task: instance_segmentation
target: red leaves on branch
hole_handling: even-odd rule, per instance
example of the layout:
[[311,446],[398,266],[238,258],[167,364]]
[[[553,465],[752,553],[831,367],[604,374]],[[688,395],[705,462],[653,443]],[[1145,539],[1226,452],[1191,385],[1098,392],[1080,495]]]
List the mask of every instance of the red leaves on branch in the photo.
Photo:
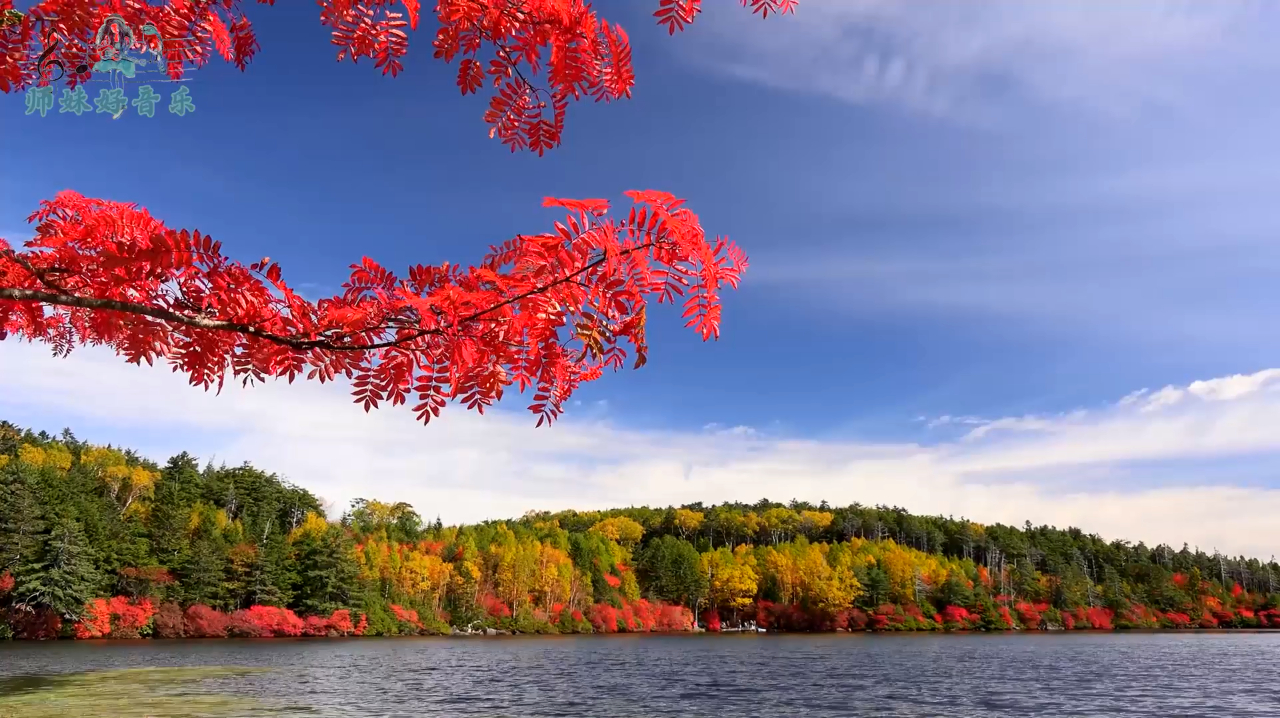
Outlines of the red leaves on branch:
[[[622,28],[598,16],[586,0],[438,0],[434,9],[438,25],[432,42],[434,58],[450,62],[460,58],[457,84],[464,95],[474,93],[487,83],[495,89],[484,118],[493,136],[512,149],[541,153],[560,144],[568,102],[586,97],[605,102],[630,97],[635,79],[628,36]],[[38,0],[12,28],[0,33],[0,91],[7,92],[58,80],[72,85],[87,78],[66,67],[61,77],[52,68],[41,77],[38,70],[39,55],[57,39],[60,57],[98,59],[94,37],[106,16],[116,13],[134,29],[149,21],[155,25],[163,38],[192,40],[164,47],[170,73],[176,80],[188,69],[203,66],[214,53],[243,70],[260,48],[239,0],[171,0],[153,5],[140,0]],[[384,75],[399,76],[409,47],[409,32],[419,28],[422,0],[320,0],[320,23],[330,29],[338,60],[369,58]],[[654,16],[672,34],[692,22],[701,9],[701,0],[661,0]],[[793,12],[797,0],[742,0],[743,5],[762,17]],[[13,0],[0,0],[0,12],[13,9]],[[273,5],[275,0],[259,0],[260,4]]]
[[223,256],[221,244],[198,232],[173,230],[135,205],[88,198],[67,190],[32,215],[37,235],[16,252],[0,239],[0,331],[50,344],[62,356],[78,345],[106,344],[133,364],[163,359],[199,387],[221,386],[228,374],[249,384],[269,378],[351,379],[355,401],[368,410],[385,403],[411,404],[420,421],[429,422],[451,398],[481,412],[503,396],[508,386],[531,390],[539,425],[555,420],[576,387],[624,364],[631,349],[636,367],[645,364],[646,303],[684,297],[687,322],[704,340],[719,337],[721,288],[737,286],[748,263],[738,247],[724,239],[707,240],[696,216],[677,197],[654,191],[628,192],[635,205],[623,218],[609,218],[605,200],[548,199],[543,203],[569,212],[551,233],[518,237],[492,249],[476,267],[416,265],[401,278],[366,257],[353,267],[341,294],[312,303],[284,283],[279,266],[267,259],[247,265]]

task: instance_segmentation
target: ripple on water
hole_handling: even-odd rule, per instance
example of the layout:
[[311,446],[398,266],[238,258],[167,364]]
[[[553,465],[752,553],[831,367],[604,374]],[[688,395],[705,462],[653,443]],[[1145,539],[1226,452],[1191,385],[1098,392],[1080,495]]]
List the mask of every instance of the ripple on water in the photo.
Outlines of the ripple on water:
[[604,636],[494,639],[377,639],[284,641],[145,641],[125,643],[10,643],[0,648],[0,718],[65,718],[72,715],[167,716],[309,715],[314,716],[961,716],[1002,717],[1231,715],[1237,717],[1280,715],[1280,693],[1270,668],[1280,656],[1280,633],[1160,634]]

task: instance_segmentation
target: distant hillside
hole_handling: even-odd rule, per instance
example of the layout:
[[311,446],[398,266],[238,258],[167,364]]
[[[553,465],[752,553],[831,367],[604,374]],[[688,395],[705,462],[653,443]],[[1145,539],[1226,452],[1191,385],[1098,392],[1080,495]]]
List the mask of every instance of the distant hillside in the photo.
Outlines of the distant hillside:
[[530,633],[694,630],[694,615],[710,631],[741,627],[792,630],[934,630],[1096,628],[1280,627],[1279,566],[1272,560],[1206,554],[1202,551],[1104,540],[1076,529],[981,525],[961,519],[915,516],[900,508],[770,503],[619,509],[601,512],[530,513],[518,519],[464,526],[428,525],[408,504],[357,499],[338,523],[326,520],[313,494],[252,467],[201,467],[191,455],[179,454],[160,467],[124,449],[90,446],[66,431],[57,438],[0,422],[0,634],[22,638],[176,636],[392,635],[487,629]]

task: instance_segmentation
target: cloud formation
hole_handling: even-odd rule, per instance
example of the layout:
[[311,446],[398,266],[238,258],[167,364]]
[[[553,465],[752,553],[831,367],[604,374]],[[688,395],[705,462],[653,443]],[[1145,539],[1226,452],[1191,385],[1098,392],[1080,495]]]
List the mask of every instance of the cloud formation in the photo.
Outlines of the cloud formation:
[[517,516],[528,510],[776,499],[898,505],[915,512],[962,516],[983,522],[1072,524],[1107,537],[1199,546],[1269,556],[1280,541],[1280,490],[1263,485],[1214,481],[1213,463],[1244,460],[1269,467],[1280,446],[1280,369],[1189,384],[1175,402],[1155,401],[1159,393],[1060,416],[988,420],[960,439],[936,444],[823,442],[713,426],[697,432],[637,431],[615,423],[568,417],[550,430],[536,429],[527,415],[499,410],[482,417],[456,409],[428,428],[417,425],[407,411],[385,408],[367,414],[351,403],[344,386],[282,383],[206,394],[161,368],[134,367],[100,350],[80,350],[67,359],[52,359],[45,348],[8,341],[0,346],[0,417],[48,431],[69,425],[83,439],[132,446],[159,462],[182,449],[232,465],[246,460],[309,488],[339,507],[358,496],[411,501],[426,517],[460,521]]
[[1257,0],[1228,0],[1198,4],[1183,0],[1139,0],[1101,5],[1060,0],[991,0],[979,3],[946,0],[925,5],[888,0],[805,0],[796,15],[764,23],[728,5],[708,9],[710,41],[687,50],[701,62],[738,77],[788,89],[815,92],[853,103],[889,103],[919,112],[976,117],[989,113],[991,101],[1017,97],[1034,101],[1084,106],[1109,113],[1127,113],[1145,106],[1171,106],[1189,100],[1190,88],[1224,78],[1243,68],[1269,71],[1277,62],[1268,39],[1280,16],[1275,8]]

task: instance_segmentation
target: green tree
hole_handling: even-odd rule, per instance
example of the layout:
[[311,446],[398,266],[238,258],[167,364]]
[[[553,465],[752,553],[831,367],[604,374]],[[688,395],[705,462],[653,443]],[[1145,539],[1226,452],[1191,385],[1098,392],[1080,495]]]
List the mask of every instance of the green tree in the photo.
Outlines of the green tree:
[[306,614],[326,614],[352,604],[357,595],[356,585],[359,569],[354,556],[354,544],[341,526],[331,525],[322,531],[305,531],[296,536],[290,548],[293,607]]
[[249,597],[252,603],[259,605],[278,606],[287,606],[290,599],[288,579],[284,566],[287,560],[287,547],[283,537],[277,534],[259,545],[249,583]]
[[656,599],[692,607],[707,595],[707,578],[700,569],[701,556],[693,545],[686,540],[665,535],[648,543],[637,555],[637,566],[642,584],[647,587],[647,592]]
[[887,601],[892,590],[888,575],[876,565],[866,570],[866,581],[864,587],[865,591],[864,596],[869,606],[874,606]]
[[197,524],[190,539],[189,548],[181,558],[179,574],[183,585],[186,602],[199,603],[216,606],[221,604],[225,596],[224,580],[227,563],[227,548],[213,511],[206,506],[198,505],[193,511],[197,516]]
[[0,573],[16,570],[31,560],[40,545],[40,536],[45,527],[39,496],[34,486],[35,470],[23,462],[9,462],[0,468]]
[[972,607],[974,603],[974,592],[968,586],[964,579],[956,571],[952,571],[936,590],[933,597],[939,609],[944,608],[948,605],[963,607]]
[[68,620],[78,619],[88,601],[96,595],[102,579],[94,565],[94,557],[77,522],[69,519],[60,519],[54,525],[39,552],[19,570],[15,589],[16,605],[27,610],[47,609]]
[[149,525],[152,547],[162,566],[176,567],[189,547],[189,524],[192,506],[196,503],[201,491],[202,478],[196,460],[185,452],[170,459],[156,484]]

